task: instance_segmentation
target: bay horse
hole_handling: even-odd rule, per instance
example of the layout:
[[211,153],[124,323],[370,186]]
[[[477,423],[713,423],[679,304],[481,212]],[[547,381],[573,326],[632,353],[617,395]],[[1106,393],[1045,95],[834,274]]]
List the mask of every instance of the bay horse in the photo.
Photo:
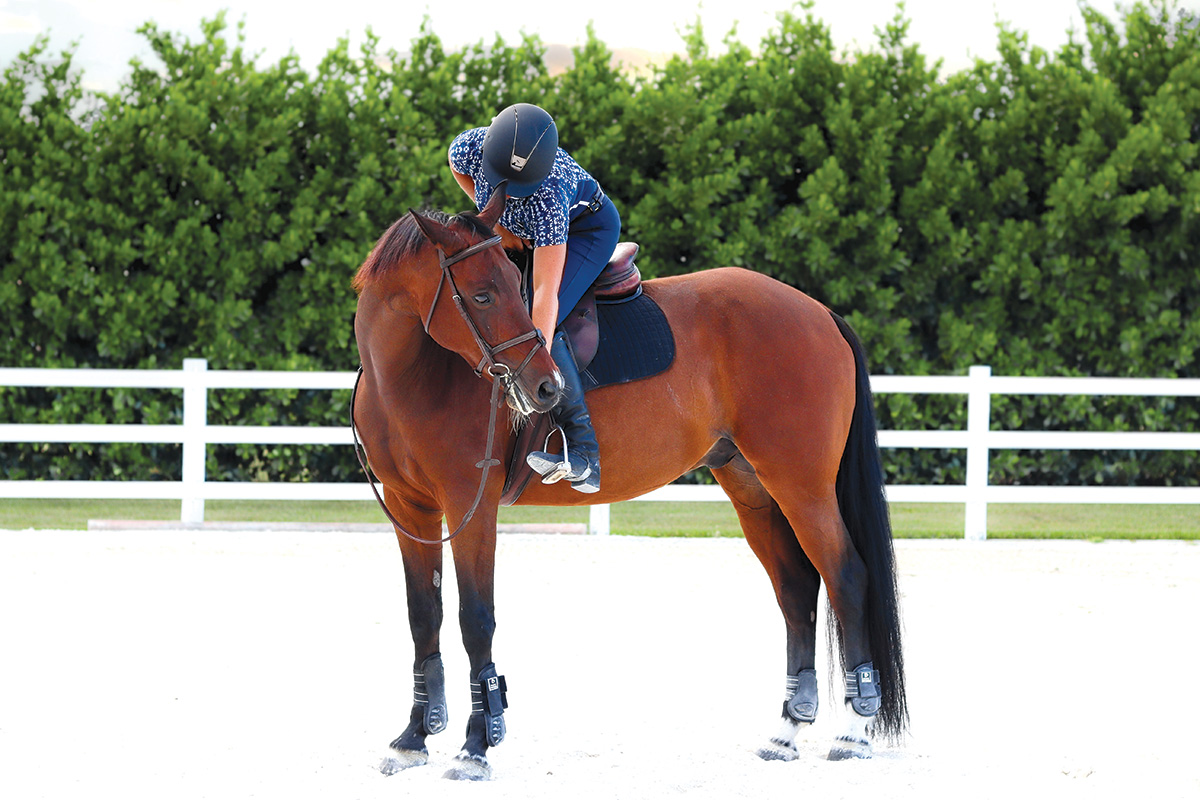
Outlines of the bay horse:
[[[643,289],[663,310],[675,335],[676,359],[669,369],[649,379],[596,389],[587,395],[605,469],[600,493],[583,495],[565,484],[530,483],[519,504],[559,506],[622,502],[667,484],[693,468],[707,464],[736,509],[747,542],[769,574],[786,624],[787,680],[781,730],[758,752],[765,759],[793,760],[798,754],[793,739],[815,719],[818,695],[815,667],[818,590],[823,580],[829,597],[830,632],[845,665],[846,727],[830,748],[830,759],[871,756],[870,735],[899,739],[908,723],[893,547],[868,376],[862,346],[847,324],[823,305],[781,282],[748,270],[725,268],[644,282]],[[410,627],[414,645],[414,702],[408,726],[392,744],[380,769],[387,774],[427,763],[426,737],[446,729],[447,714],[439,635],[443,614],[440,587],[444,543],[449,541],[458,581],[462,640],[470,661],[473,706],[463,747],[446,778],[480,780],[492,776],[486,752],[504,737],[505,683],[493,664],[494,578],[497,514],[505,470],[516,439],[505,418],[497,425],[497,406],[505,402],[522,415],[550,410],[562,389],[560,376],[522,301],[519,274],[492,231],[504,208],[505,192],[499,189],[485,209],[452,217],[436,212],[406,214],[383,234],[353,280],[358,299],[355,329],[362,367],[352,404],[352,422],[383,490],[381,504],[395,526],[403,557]],[[453,534],[442,540],[442,517]]]

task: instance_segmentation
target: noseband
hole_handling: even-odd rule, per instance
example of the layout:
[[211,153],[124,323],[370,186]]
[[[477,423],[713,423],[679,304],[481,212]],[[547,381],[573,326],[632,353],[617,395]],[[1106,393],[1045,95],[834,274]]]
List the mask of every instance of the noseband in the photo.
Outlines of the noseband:
[[[439,247],[437,251],[442,274],[428,312],[423,321],[425,332],[429,335],[429,328],[444,286],[450,285],[455,306],[472,334],[481,352],[481,360],[474,370],[480,378],[486,372],[493,380],[490,402],[490,412],[485,457],[474,466],[482,471],[480,482],[474,502],[454,532],[442,539],[424,539],[408,531],[388,509],[377,488],[360,443],[354,418],[354,406],[364,367],[360,365],[351,400],[351,427],[358,459],[379,504],[387,518],[400,533],[415,542],[431,545],[438,545],[451,541],[466,527],[481,502],[490,469],[502,463],[493,456],[496,423],[501,400],[501,389],[511,391],[517,378],[531,361],[538,350],[545,347],[545,339],[537,328],[494,346],[488,344],[467,309],[450,270],[451,266],[499,244],[502,237],[495,236],[470,246],[447,258]],[[515,370],[497,360],[496,354],[530,340],[536,341],[528,354]]]

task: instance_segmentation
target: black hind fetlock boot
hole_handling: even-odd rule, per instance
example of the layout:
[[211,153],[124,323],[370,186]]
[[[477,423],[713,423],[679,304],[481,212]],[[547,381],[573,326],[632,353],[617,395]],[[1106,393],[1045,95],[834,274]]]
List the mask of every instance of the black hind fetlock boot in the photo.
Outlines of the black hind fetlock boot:
[[564,455],[555,455],[541,451],[530,453],[527,458],[528,465],[543,477],[543,483],[550,484],[566,478],[577,491],[588,493],[598,492],[600,485],[600,473],[598,445],[584,398],[584,392],[575,357],[566,334],[560,331],[552,338],[551,355],[563,378],[564,394],[558,405],[549,412],[553,421],[562,432],[565,439]]

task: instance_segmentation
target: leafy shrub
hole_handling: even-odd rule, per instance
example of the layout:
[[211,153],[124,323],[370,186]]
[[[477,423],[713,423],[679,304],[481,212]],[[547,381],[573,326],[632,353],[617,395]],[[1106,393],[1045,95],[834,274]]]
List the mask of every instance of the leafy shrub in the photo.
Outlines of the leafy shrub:
[[[380,232],[411,206],[465,207],[444,160],[449,139],[513,101],[539,101],[558,118],[564,145],[599,178],[623,211],[627,236],[643,244],[642,270],[650,277],[732,264],[759,270],[802,289],[844,315],[864,338],[876,373],[954,374],[980,363],[1008,375],[1196,376],[1200,328],[1200,169],[1200,18],[1166,1],[1124,9],[1117,24],[1085,5],[1085,35],[1048,54],[1006,25],[998,29],[1000,57],[944,77],[907,39],[908,21],[900,14],[882,27],[870,52],[841,53],[811,10],[784,14],[755,50],[730,35],[719,55],[707,51],[699,24],[684,36],[688,53],[641,77],[615,68],[609,50],[591,34],[568,71],[550,76],[536,37],[447,52],[427,25],[403,56],[370,34],[358,54],[340,40],[310,76],[292,56],[260,66],[227,37],[223,15],[204,23],[200,42],[144,25],[156,63],[137,64],[114,94],[84,92],[70,50],[51,60],[45,36],[7,68],[0,98],[0,363],[10,366],[178,368],[185,357],[206,357],[213,369],[348,370],[357,366],[350,278]],[[994,403],[994,425],[1008,429],[1197,430],[1198,404],[1181,399],[1003,398]],[[1004,483],[1198,483],[1193,454],[999,453],[993,457],[992,480]],[[113,444],[57,447],[0,446],[4,477],[176,479],[177,448]],[[0,389],[0,416],[11,422],[179,422],[177,392]],[[340,480],[357,474],[349,448],[236,446],[209,452],[209,475],[225,479]],[[213,394],[213,423],[345,424],[346,393],[225,391]],[[881,396],[880,421],[889,428],[954,428],[966,423],[963,398]],[[892,481],[962,481],[961,455],[892,450],[885,455]]]

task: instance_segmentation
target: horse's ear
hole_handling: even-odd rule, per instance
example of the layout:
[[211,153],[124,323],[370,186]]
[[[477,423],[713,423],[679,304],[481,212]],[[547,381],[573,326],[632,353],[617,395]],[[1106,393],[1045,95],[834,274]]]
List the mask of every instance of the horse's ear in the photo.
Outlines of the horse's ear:
[[447,236],[445,226],[431,219],[420,214],[411,208],[409,212],[420,229],[431,242],[444,250]]
[[477,217],[482,222],[490,229],[494,229],[500,218],[504,210],[506,202],[506,195],[507,181],[503,181],[495,188],[489,201]]

